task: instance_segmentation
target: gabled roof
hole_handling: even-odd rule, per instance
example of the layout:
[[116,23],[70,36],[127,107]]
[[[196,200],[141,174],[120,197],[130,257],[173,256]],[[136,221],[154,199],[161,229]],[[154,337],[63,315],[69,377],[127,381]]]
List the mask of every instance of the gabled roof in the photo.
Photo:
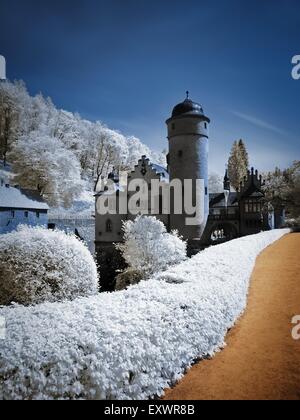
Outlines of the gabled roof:
[[49,206],[48,206],[40,195],[38,191],[23,189],[18,188],[6,185],[2,185],[0,188],[0,208],[18,209],[39,210],[49,210]]

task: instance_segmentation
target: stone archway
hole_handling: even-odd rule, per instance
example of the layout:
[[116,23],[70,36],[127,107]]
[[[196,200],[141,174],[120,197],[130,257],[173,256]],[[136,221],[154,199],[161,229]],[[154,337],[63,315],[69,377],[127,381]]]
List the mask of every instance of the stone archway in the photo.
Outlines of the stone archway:
[[209,233],[210,242],[212,245],[222,243],[236,238],[239,237],[238,230],[237,226],[235,224],[228,222],[220,222],[213,224],[213,225],[210,229],[210,235]]

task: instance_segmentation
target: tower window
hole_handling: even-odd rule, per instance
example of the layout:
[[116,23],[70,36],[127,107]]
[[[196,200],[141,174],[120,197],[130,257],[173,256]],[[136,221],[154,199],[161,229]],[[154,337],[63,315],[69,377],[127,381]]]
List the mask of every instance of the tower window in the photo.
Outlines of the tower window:
[[207,197],[208,193],[208,187],[205,187],[205,194]]
[[184,151],[180,150],[178,152],[178,157],[181,158],[183,156],[183,152]]
[[205,129],[207,129],[207,123],[204,124]]
[[175,123],[172,123],[172,130],[175,130],[176,126]]
[[106,225],[106,231],[107,233],[111,233],[113,229],[113,226],[111,220],[107,220]]

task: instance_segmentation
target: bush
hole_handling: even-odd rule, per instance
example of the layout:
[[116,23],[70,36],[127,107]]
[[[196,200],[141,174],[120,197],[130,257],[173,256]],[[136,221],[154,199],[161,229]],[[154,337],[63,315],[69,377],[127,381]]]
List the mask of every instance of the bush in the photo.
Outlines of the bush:
[[223,347],[226,333],[235,323],[246,307],[250,279],[256,258],[263,249],[284,235],[289,230],[276,230],[242,238],[209,248],[177,266],[125,291],[114,293],[105,293],[71,302],[45,304],[32,307],[15,306],[0,308],[0,318],[6,321],[6,340],[0,340],[0,400],[56,400],[60,399],[75,400],[143,400],[153,397],[157,398],[163,395],[164,389],[176,383],[195,360],[210,356]]
[[143,274],[139,271],[131,269],[127,269],[116,277],[116,284],[115,289],[116,291],[120,291],[125,289],[132,285],[135,285],[139,283],[143,278]]
[[26,305],[67,300],[72,300],[81,296],[90,296],[96,294],[98,290],[98,279],[97,268],[92,256],[84,244],[74,237],[59,231],[51,231],[41,228],[33,228],[22,226],[15,232],[0,236],[0,305],[8,305],[13,302]]
[[147,275],[166,270],[173,265],[178,264],[187,258],[187,244],[178,236],[177,232],[167,233],[166,228],[162,222],[153,217],[138,216],[134,221],[127,221],[123,223],[124,239],[124,244],[118,244],[117,247],[122,253],[123,257],[130,268],[141,272]]

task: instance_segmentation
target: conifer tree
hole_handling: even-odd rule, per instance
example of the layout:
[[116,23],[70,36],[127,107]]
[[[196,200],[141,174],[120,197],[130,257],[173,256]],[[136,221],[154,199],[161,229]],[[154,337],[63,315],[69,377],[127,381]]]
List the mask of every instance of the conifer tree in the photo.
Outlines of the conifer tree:
[[244,142],[242,140],[238,141],[235,141],[232,148],[228,163],[228,172],[231,183],[235,190],[239,189],[240,185],[247,173],[249,166],[249,159],[247,150]]

